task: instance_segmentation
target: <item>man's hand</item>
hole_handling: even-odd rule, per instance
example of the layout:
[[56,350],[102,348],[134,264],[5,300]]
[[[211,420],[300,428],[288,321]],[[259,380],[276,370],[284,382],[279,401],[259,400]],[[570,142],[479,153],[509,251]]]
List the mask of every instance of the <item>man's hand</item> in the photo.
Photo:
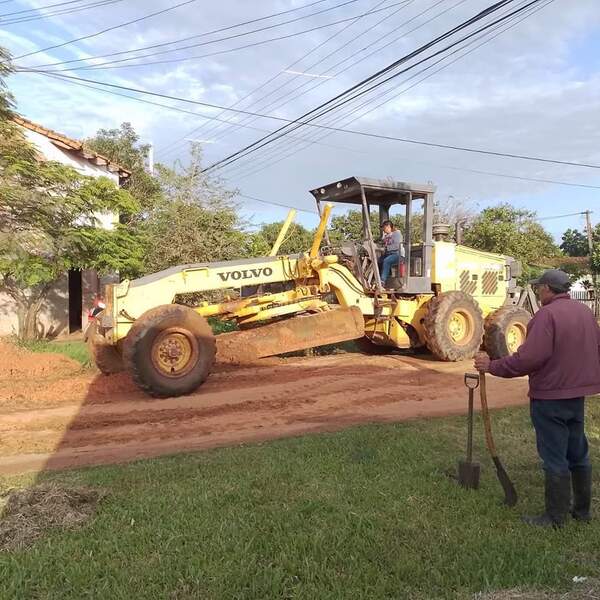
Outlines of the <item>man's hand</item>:
[[491,360],[487,353],[483,352],[479,352],[475,357],[474,362],[474,367],[478,372],[489,373],[490,366]]

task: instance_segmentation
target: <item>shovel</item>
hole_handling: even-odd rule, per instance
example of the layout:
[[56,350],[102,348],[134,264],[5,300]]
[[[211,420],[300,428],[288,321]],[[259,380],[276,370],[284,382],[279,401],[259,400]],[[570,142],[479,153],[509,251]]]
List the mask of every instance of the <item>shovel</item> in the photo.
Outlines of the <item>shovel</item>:
[[480,372],[480,394],[482,413],[485,431],[486,443],[495,466],[498,479],[504,491],[504,503],[510,507],[514,507],[517,503],[518,499],[516,490],[501,462],[498,456],[492,434],[490,417],[487,403],[486,382],[485,373]]
[[465,386],[469,389],[468,410],[467,447],[466,460],[458,462],[458,481],[461,486],[467,489],[476,489],[479,487],[480,471],[480,464],[472,462],[473,430],[474,391],[479,387],[480,382],[480,378],[478,374],[466,373],[464,377]]

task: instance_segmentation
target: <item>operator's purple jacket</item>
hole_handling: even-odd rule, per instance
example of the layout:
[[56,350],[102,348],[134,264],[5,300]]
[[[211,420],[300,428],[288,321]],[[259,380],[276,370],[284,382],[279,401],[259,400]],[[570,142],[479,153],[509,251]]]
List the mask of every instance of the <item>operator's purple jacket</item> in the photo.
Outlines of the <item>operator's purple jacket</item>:
[[529,375],[529,397],[536,399],[570,399],[600,393],[600,329],[591,310],[582,303],[572,300],[568,294],[559,294],[549,303],[541,308],[529,322],[526,340],[515,354],[491,362],[490,371],[492,375],[507,378]]

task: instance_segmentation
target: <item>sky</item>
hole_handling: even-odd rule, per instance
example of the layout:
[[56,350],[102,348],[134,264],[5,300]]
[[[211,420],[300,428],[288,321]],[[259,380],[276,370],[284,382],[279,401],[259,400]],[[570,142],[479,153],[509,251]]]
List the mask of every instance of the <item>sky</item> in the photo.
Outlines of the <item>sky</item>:
[[[0,43],[16,57],[85,36],[93,37],[13,61],[20,67],[39,67],[45,70],[72,69],[65,74],[285,119],[296,118],[489,6],[491,0],[225,0],[218,2],[190,0],[180,7],[123,27],[123,23],[181,4],[185,0],[106,0],[94,7],[101,0],[72,0],[66,5],[34,11],[60,0],[6,0],[0,4]],[[422,73],[416,73],[434,61],[427,62],[317,122],[327,125],[389,136],[600,166],[600,13],[597,0],[544,0],[520,22],[508,21],[506,31],[497,30]],[[470,153],[305,127],[218,172],[227,186],[240,191],[238,201],[246,218],[256,224],[285,218],[287,209],[266,202],[296,206],[302,223],[312,227],[317,222],[309,190],[352,175],[436,184],[438,200],[465,203],[477,211],[504,201],[536,212],[540,219],[592,209],[592,221],[600,221],[600,189],[527,181],[518,177],[600,187],[600,170]],[[189,112],[176,112],[36,73],[17,73],[7,81],[22,115],[47,127],[76,138],[90,137],[100,128],[113,128],[128,120],[145,141],[153,144],[156,160],[170,164],[188,157],[190,140],[202,141],[205,165],[212,164],[282,126],[280,121],[121,91],[117,91]],[[541,221],[557,240],[567,227],[582,228],[582,215]],[[158,52],[155,56],[106,65],[100,63]],[[527,0],[517,0],[497,16],[524,5]],[[123,52],[146,46],[158,47],[133,53]],[[55,13],[81,7],[87,8],[70,14]],[[93,57],[122,51],[119,55],[103,58]],[[50,66],[52,62],[80,61]]]

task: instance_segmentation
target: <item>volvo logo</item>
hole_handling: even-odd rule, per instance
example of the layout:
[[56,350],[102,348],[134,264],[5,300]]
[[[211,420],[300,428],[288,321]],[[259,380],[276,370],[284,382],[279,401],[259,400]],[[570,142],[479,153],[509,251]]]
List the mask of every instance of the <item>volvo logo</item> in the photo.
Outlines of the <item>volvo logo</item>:
[[261,276],[270,277],[273,273],[273,269],[269,267],[257,268],[224,272],[217,272],[222,281],[226,282],[230,280],[230,279],[236,281],[250,279]]

